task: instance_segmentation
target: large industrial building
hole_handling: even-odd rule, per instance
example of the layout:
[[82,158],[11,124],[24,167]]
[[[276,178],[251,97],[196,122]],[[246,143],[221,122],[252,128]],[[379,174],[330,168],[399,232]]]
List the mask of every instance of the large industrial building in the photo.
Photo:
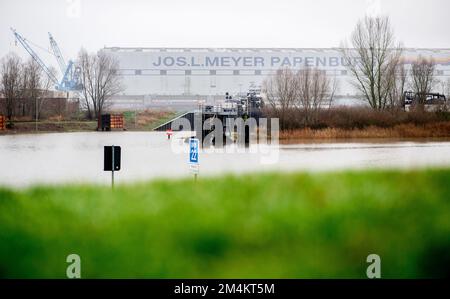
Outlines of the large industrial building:
[[[279,69],[285,67],[296,69],[307,67],[319,68],[325,70],[329,76],[335,76],[340,84],[336,94],[338,98],[353,98],[359,96],[350,83],[352,79],[346,69],[345,62],[338,49],[314,49],[306,48],[302,49],[236,48],[217,49],[207,48],[125,48],[109,47],[102,50],[116,57],[120,65],[120,74],[123,78],[124,92],[114,98],[115,106],[133,106],[140,107],[163,106],[188,106],[199,100],[211,102],[221,99],[225,93],[236,94],[245,92],[251,87],[259,87],[268,76],[273,74]],[[450,76],[450,49],[408,49],[404,51],[403,56],[407,63],[416,59],[420,55],[427,57],[433,57],[437,64],[437,76],[439,80],[446,81]]]

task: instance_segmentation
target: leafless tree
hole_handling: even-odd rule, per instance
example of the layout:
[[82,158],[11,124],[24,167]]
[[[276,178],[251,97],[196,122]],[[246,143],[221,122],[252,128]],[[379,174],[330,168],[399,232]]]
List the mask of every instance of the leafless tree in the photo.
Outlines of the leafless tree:
[[112,96],[117,94],[122,91],[122,86],[120,77],[118,75],[118,61],[106,53],[101,51],[97,54],[90,54],[82,49],[79,54],[79,64],[81,68],[81,79],[83,86],[83,91],[84,105],[87,110],[89,118],[99,117]]
[[273,111],[276,111],[279,117],[282,124],[285,119],[287,111],[295,105],[298,99],[299,92],[297,75],[289,68],[284,68],[279,70],[273,75],[264,81],[263,86],[263,92],[265,95],[266,99]]
[[335,95],[339,88],[339,80],[337,77],[335,72],[331,81],[331,86],[329,94],[328,103],[328,108],[331,108]]
[[[47,75],[46,74],[41,77],[40,85],[41,91],[37,99],[36,104],[36,108],[35,113],[36,120],[40,120],[42,110],[46,103],[49,98],[53,97],[53,93],[54,83],[52,79]],[[56,76],[57,72],[57,71],[54,67],[50,67],[49,70],[52,74]]]
[[431,57],[428,59],[424,57],[419,56],[417,60],[412,63],[411,68],[411,82],[412,88],[416,94],[418,107],[422,107],[425,103],[426,99],[426,94],[431,92],[436,82],[435,75],[435,67],[436,65],[434,61]]
[[400,62],[400,58],[402,53],[402,49],[400,45],[396,44],[390,22],[388,17],[366,17],[358,22],[354,31],[351,36],[351,48],[344,42],[341,47],[341,51],[349,70],[355,79],[354,84],[357,89],[361,92],[369,104],[374,109],[385,109],[388,103],[388,97],[395,85],[395,70]]
[[264,81],[263,85],[263,89],[266,95],[268,103],[275,109],[279,108],[283,110],[291,108],[296,104],[298,94],[298,90],[296,74],[289,68],[278,69],[275,74]]
[[[23,94],[25,100],[30,102],[30,106],[34,108],[34,115],[37,121],[40,117],[41,111],[43,106],[50,95],[53,83],[52,79],[46,74],[35,60],[31,59],[25,64],[23,74],[24,90]],[[54,74],[56,74],[56,70],[54,68],[50,68],[50,71]]]
[[12,126],[12,122],[14,115],[15,105],[18,100],[22,97],[23,87],[23,67],[20,58],[16,54],[12,53],[2,59],[1,64],[1,78],[0,91],[3,95],[5,99],[5,105],[6,115],[8,122],[8,126]]
[[388,94],[388,107],[392,109],[403,107],[403,95],[405,91],[406,86],[408,77],[408,71],[403,63],[399,63],[392,68],[393,74],[391,75],[393,80],[393,87]]
[[277,71],[277,73],[266,80],[263,85],[263,90],[269,104],[272,109],[280,119],[282,127],[286,124],[287,112],[294,112],[298,119],[300,115],[304,125],[308,125],[315,120],[320,109],[325,106],[330,104],[338,86],[336,78],[332,80],[328,77],[325,71],[317,69],[309,68],[301,69],[297,73],[288,68],[284,68]]
[[312,68],[306,68],[298,71],[297,76],[299,92],[298,97],[298,108],[304,111],[305,124],[309,124],[315,120],[318,115],[319,110],[324,106],[330,102],[330,97],[334,96],[334,91],[335,85],[332,86],[331,80],[327,76],[326,71]]
[[444,93],[446,97],[446,100],[449,101],[450,101],[450,78],[448,78],[445,84]]
[[450,79],[449,77],[445,83],[444,81],[444,90],[443,92],[446,98],[446,103],[445,101],[444,109],[446,109],[448,111],[450,107]]
[[42,72],[40,66],[35,60],[31,59],[24,65],[23,77],[24,87],[24,97],[28,99],[32,103],[36,103],[37,98],[39,97],[41,86]]
[[448,112],[450,107],[449,108],[450,89],[450,78],[447,78],[446,81],[443,77],[441,80],[437,79],[436,78],[436,83],[439,84],[440,92],[442,92],[442,95],[445,96],[445,100],[439,106],[438,111],[444,111]]

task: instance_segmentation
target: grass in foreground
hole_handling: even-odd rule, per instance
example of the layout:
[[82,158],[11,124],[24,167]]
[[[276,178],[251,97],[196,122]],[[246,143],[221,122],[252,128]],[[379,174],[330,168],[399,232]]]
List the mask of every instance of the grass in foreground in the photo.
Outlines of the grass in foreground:
[[318,278],[366,277],[366,256],[374,252],[382,257],[382,278],[436,277],[449,276],[450,265],[450,170],[405,171],[377,171],[313,174],[271,174],[203,179],[195,183],[191,180],[159,181],[119,187],[113,191],[106,187],[90,186],[38,187],[22,191],[0,190],[0,277],[65,277],[67,255],[73,253],[80,254],[82,277],[110,277],[185,278],[189,277]]

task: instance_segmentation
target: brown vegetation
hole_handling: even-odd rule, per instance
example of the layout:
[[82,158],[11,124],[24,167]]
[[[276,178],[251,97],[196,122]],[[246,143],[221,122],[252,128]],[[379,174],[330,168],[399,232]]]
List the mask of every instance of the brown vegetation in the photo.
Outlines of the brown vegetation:
[[[0,135],[7,134],[39,133],[58,132],[72,132],[95,131],[97,126],[97,122],[87,120],[85,113],[81,112],[75,113],[49,116],[40,120],[37,125],[34,119],[29,116],[14,116],[15,125],[12,129],[0,131]],[[125,129],[132,131],[151,131],[153,128],[175,116],[175,113],[171,111],[149,110],[145,110],[143,111],[124,111],[120,112],[116,111],[113,113],[123,113],[125,118]]]
[[38,122],[37,131],[36,128],[36,123],[33,121],[27,121],[15,122],[14,128],[4,131],[0,131],[0,135],[22,134],[41,133],[71,132],[95,131],[97,122],[93,121],[53,121],[47,120],[49,121],[42,121]]
[[[318,113],[316,121],[312,124],[306,126],[304,120],[304,111],[297,109],[290,109],[285,115],[285,120],[281,128],[280,139],[308,139],[315,138],[319,139],[330,138],[416,138],[439,137],[450,137],[450,114],[447,112],[428,112],[421,110],[416,110],[409,112],[400,109],[384,111],[361,107],[338,107],[340,108],[323,109]],[[277,110],[266,109],[264,113],[266,117],[279,117]]]
[[[70,101],[65,98],[55,97],[50,97],[45,99],[45,101],[34,101],[27,98],[17,98],[12,104],[10,109],[13,113],[12,121],[19,121],[36,120],[36,105],[39,105],[39,120],[52,119],[56,118],[61,119],[70,118],[79,114],[79,105],[78,101]],[[0,96],[0,115],[6,115],[6,100]]]
[[412,123],[396,125],[390,128],[386,128],[374,126],[370,126],[362,129],[358,128],[350,129],[336,128],[312,129],[308,128],[280,131],[280,140],[293,139],[326,139],[355,138],[446,138],[450,137],[450,121],[445,122],[429,123],[422,125],[417,125]]
[[[314,122],[305,125],[305,118],[304,111],[300,109],[291,109],[285,112],[283,122],[280,121],[281,126],[281,130],[288,130],[308,128],[313,129],[338,128],[347,130],[356,129],[363,129],[372,126],[383,128],[390,128],[397,125],[404,124],[424,125],[425,124],[441,122],[450,120],[450,114],[444,111],[438,112],[428,112],[421,110],[415,110],[408,112],[401,109],[389,110],[376,110],[366,107],[336,107],[338,108],[320,109]],[[279,111],[271,109],[264,109],[264,116],[268,118],[276,117],[280,119]]]
[[171,111],[161,110],[152,110],[146,109],[148,110],[136,111],[126,111],[122,112],[125,117],[125,121],[127,130],[142,131],[152,130],[159,125],[172,118],[177,114]]

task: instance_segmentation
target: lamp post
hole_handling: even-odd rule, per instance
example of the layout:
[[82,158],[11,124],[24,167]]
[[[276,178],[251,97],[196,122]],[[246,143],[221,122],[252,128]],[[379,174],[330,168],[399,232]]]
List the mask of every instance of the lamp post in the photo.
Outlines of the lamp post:
[[35,130],[37,133],[38,129],[38,97],[36,97],[35,100]]

